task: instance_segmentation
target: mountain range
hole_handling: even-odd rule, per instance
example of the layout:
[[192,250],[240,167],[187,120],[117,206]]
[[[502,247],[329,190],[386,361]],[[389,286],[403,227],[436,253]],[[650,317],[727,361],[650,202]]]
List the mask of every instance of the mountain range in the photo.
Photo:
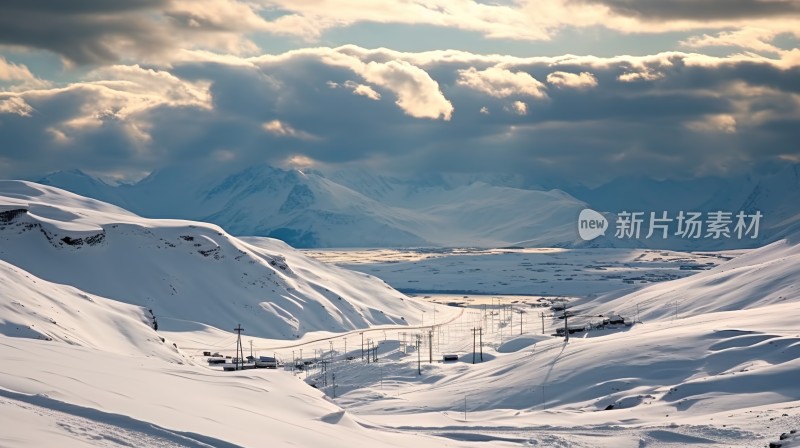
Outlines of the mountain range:
[[[157,170],[137,183],[111,185],[77,170],[52,173],[36,181],[121,206],[138,214],[153,218],[174,217],[215,223],[234,235],[276,237],[295,247],[501,247],[510,245],[568,247],[586,246],[666,248],[680,250],[702,250],[757,247],[780,238],[800,228],[800,204],[786,199],[800,194],[800,166],[790,165],[775,173],[737,178],[703,178],[681,181],[662,181],[632,177],[619,179],[591,188],[575,185],[546,189],[514,176],[490,175],[422,174],[403,177],[381,175],[361,169],[330,171],[283,169],[261,164],[232,172],[192,166],[175,166]],[[646,238],[646,223],[639,238],[618,239],[611,232],[589,243],[578,239],[576,218],[584,207],[604,212],[613,227],[619,212],[668,212],[673,224],[668,239]],[[713,211],[763,213],[757,238],[687,239],[674,235],[675,217],[679,211]]]

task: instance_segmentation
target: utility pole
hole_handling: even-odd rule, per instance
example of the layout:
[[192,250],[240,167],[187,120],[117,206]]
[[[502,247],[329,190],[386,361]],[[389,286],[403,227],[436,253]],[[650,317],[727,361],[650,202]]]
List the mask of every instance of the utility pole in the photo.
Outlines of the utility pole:
[[364,339],[363,332],[360,332],[361,336],[361,358],[363,362],[364,356]]
[[498,327],[500,334],[501,344],[503,341],[503,329],[502,320],[500,315],[498,315]]
[[495,314],[496,308],[495,310],[494,299],[496,298],[492,297],[492,309],[491,313],[492,323],[492,329],[494,329]]
[[543,383],[541,386],[542,390],[542,400],[543,410],[546,410],[545,391],[545,387]]
[[564,328],[565,336],[565,342],[568,342],[569,340],[568,320],[568,313],[566,307],[564,310],[564,318],[565,324]]
[[522,335],[523,331],[523,323],[522,318],[523,310],[519,309],[517,311],[518,315],[519,313],[520,321],[520,335]]
[[428,333],[429,339],[429,363],[432,363],[432,351],[433,331],[431,330],[430,329]]
[[253,339],[249,340],[250,349],[251,355],[249,356],[253,357],[253,340],[251,340]]
[[236,357],[238,357],[238,361],[235,365],[235,370],[239,370],[241,365],[242,369],[243,367],[242,362],[244,357],[243,353],[243,349],[241,341],[241,334],[244,330],[239,323],[234,330],[237,334],[237,340]]
[[421,335],[417,333],[416,338],[417,336],[416,344],[416,348],[418,355],[418,375],[421,375],[421,356],[420,351],[421,339]]
[[479,330],[480,338],[479,342],[480,342],[479,346],[480,354],[480,358],[481,362],[483,362],[482,347],[482,327],[480,327]]
[[476,335],[477,333],[476,328],[473,327],[472,331],[473,333],[473,353],[472,364],[475,364],[476,352]]
[[541,319],[542,323],[542,334],[545,334],[544,320],[545,316],[544,317],[544,312],[540,312]]

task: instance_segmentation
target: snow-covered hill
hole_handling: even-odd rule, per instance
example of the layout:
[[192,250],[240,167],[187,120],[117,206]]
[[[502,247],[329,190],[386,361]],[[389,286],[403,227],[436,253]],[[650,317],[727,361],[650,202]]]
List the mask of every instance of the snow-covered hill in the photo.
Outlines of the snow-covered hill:
[[598,313],[617,311],[634,317],[638,308],[639,320],[670,319],[677,313],[678,317],[698,316],[725,311],[745,310],[769,305],[800,301],[800,286],[797,282],[800,277],[800,238],[795,236],[748,252],[713,269],[674,281],[653,285],[622,297],[603,296],[585,304]]
[[[475,308],[459,322],[443,326],[435,339],[434,359],[441,353],[461,354],[461,362],[424,364],[421,382],[409,375],[409,363],[416,362],[416,354],[408,357],[401,352],[388,352],[381,373],[381,387],[375,374],[354,368],[338,373],[347,392],[339,402],[358,415],[383,424],[401,428],[414,428],[434,434],[480,434],[487,439],[533,441],[550,446],[608,447],[629,446],[763,446],[783,433],[800,426],[800,385],[795,381],[800,371],[800,339],[797,323],[800,318],[800,262],[799,237],[774,243],[687,278],[660,283],[620,297],[606,295],[573,302],[570,326],[602,322],[602,316],[621,314],[630,321],[640,318],[641,323],[576,333],[568,341],[548,334],[565,322],[546,315],[547,335],[540,335],[538,310],[519,306],[528,316],[523,336],[516,336],[517,313],[501,313],[487,319],[483,309]],[[472,364],[473,337],[471,329],[482,326],[484,361]]]
[[142,356],[154,356],[174,362],[180,362],[182,358],[174,347],[165,345],[158,334],[151,328],[152,318],[146,309],[86,293],[73,287],[49,282],[0,260],[0,297],[4,298],[0,304],[0,334],[8,337],[50,341],[88,348]]
[[342,331],[384,324],[404,325],[416,322],[422,311],[430,307],[406,297],[376,278],[327,265],[297,254],[289,246],[277,241],[262,242],[258,247],[232,237],[217,226],[191,221],[145,219],[117,207],[50,187],[22,181],[0,181],[0,259],[52,282],[71,285],[91,293],[152,309],[163,329],[184,330],[200,323],[228,330],[241,323],[250,335],[275,338],[295,338],[310,331]]
[[275,445],[318,446],[456,446],[444,440],[368,429],[357,419],[323,397],[322,393],[309,387],[286,372],[261,370],[230,373],[197,364],[151,328],[149,312],[145,309],[96,296],[69,286],[51,283],[0,260],[0,370],[0,447],[55,446],[66,447],[113,446],[162,447],[226,447]]

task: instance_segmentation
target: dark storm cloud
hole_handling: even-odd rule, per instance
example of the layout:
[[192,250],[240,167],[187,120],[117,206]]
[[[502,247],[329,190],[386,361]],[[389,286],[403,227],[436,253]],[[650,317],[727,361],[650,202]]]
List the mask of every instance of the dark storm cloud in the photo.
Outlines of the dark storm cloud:
[[34,0],[28,1],[11,0],[0,2],[0,44],[51,51],[73,64],[86,64],[103,65],[125,60],[169,62],[179,49],[221,49],[228,53],[238,54],[253,51],[257,48],[248,38],[248,33],[265,30],[268,24],[257,12],[257,5],[236,0],[107,0]]
[[14,169],[11,173],[4,173],[5,177],[18,178],[34,178],[44,173],[61,169],[80,168],[90,170],[113,172],[124,166],[128,169],[136,169],[138,164],[137,151],[137,144],[127,131],[125,123],[110,117],[102,118],[97,125],[70,134],[69,142],[57,143],[52,130],[64,120],[81,114],[80,107],[93,96],[85,92],[69,92],[41,101],[28,101],[35,110],[31,117],[24,117],[11,114],[0,114],[0,145],[3,149],[0,158],[13,161]]
[[[591,72],[598,86],[578,89],[545,84],[543,98],[517,92],[497,97],[459,82],[458,72],[476,64],[428,61],[425,67],[454,109],[451,120],[412,117],[397,102],[397,91],[364,80],[359,67],[330,62],[330,51],[319,57],[312,53],[242,65],[201,62],[179,64],[170,72],[182,82],[208,85],[209,103],[150,98],[146,101],[159,103],[121,118],[113,114],[97,116],[99,111],[86,108],[109,99],[90,86],[22,96],[32,109],[30,116],[0,112],[0,143],[4,159],[13,161],[13,169],[0,164],[3,177],[45,172],[72,166],[97,172],[126,170],[141,172],[188,161],[218,167],[264,163],[280,164],[297,154],[328,165],[370,161],[375,169],[400,172],[499,172],[520,174],[534,183],[543,178],[598,182],[630,174],[667,178],[750,170],[782,159],[800,156],[797,131],[800,127],[800,107],[792,95],[798,88],[796,69],[749,61],[698,65],[686,63],[681,55],[649,60],[615,60],[602,63],[533,61],[505,65],[511,74],[522,70],[542,82],[555,70],[571,73]],[[650,78],[623,82],[620,77],[633,72],[649,73]],[[354,94],[357,85],[369,86],[380,98]],[[88,116],[95,125],[75,128],[68,124]],[[515,100],[526,103],[525,115],[513,107]],[[69,139],[60,142],[54,130],[63,130]]]
[[4,0],[0,5],[0,43],[49,50],[77,64],[105,63],[117,60],[121,51],[132,50],[139,54],[158,53],[171,46],[169,37],[152,17],[156,10],[167,5],[168,0],[137,0],[115,1],[93,0]]
[[793,0],[631,0],[596,0],[580,3],[592,3],[606,5],[614,12],[620,15],[639,18],[646,21],[677,20],[683,19],[692,20],[729,20],[776,17],[800,14],[800,2]]

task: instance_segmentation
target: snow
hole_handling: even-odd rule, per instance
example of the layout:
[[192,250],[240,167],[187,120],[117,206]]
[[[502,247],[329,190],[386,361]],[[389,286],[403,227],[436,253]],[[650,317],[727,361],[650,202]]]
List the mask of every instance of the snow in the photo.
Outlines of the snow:
[[298,338],[308,332],[319,331],[339,332],[374,325],[406,325],[416,322],[422,311],[432,307],[408,298],[374,277],[345,270],[307,258],[279,241],[267,239],[252,244],[228,235],[217,226],[190,221],[145,219],[111,205],[73,195],[57,189],[26,182],[0,182],[0,206],[7,210],[21,209],[27,212],[0,225],[0,258],[50,281],[72,285],[84,291],[152,309],[162,330],[185,330],[183,321],[229,329],[240,323],[254,336],[278,338]]
[[[186,221],[145,219],[113,206],[28,182],[0,182],[0,371],[0,421],[8,422],[0,433],[1,446],[304,446],[474,446],[662,447],[666,446],[753,447],[772,443],[800,427],[800,341],[798,293],[800,246],[793,236],[752,251],[702,254],[625,249],[484,251],[332,252],[330,257],[372,274],[374,269],[395,287],[416,279],[420,292],[476,288],[490,295],[453,294],[464,306],[444,306],[445,296],[407,297],[375,277],[317,261],[273,239],[232,237],[214,225]],[[236,337],[231,330],[239,322],[245,327],[245,351],[289,360],[317,361],[308,370],[262,369],[227,372],[207,364],[203,350],[233,355]],[[572,325],[620,315],[629,323],[572,334],[568,341],[550,335],[566,323],[546,305],[566,297]],[[377,349],[378,362],[362,360],[361,338]],[[457,354],[458,361],[440,362],[443,354]],[[150,309],[158,317],[159,331],[153,330]],[[647,279],[647,283],[621,281],[632,276]],[[681,270],[687,264],[704,266],[705,270]],[[331,362],[323,374],[321,359]]]

